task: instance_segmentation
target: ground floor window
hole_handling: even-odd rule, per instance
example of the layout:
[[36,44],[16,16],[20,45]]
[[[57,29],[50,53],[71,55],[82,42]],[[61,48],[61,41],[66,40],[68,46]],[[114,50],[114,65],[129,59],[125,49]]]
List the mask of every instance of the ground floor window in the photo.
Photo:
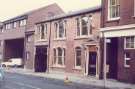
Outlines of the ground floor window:
[[80,68],[81,66],[81,47],[76,47],[75,50],[75,68]]
[[60,66],[60,67],[65,65],[65,48],[63,48],[57,47],[59,48],[55,48],[54,51],[54,65],[59,66]]
[[125,37],[125,43],[124,41],[125,45],[125,49],[135,49],[135,36],[131,36],[129,37]]
[[126,52],[125,55],[125,56],[124,60],[125,58],[124,63],[124,67],[130,67],[130,62],[131,58],[130,57],[130,53]]

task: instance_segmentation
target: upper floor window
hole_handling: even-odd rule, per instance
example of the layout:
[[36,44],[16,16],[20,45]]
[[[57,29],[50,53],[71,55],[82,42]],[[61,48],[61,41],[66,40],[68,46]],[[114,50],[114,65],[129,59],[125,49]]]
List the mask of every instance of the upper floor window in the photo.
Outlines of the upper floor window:
[[65,20],[61,20],[55,23],[55,35],[56,39],[63,38],[67,37],[66,36],[66,21]]
[[133,36],[129,36],[131,37],[125,37],[125,41],[124,39],[125,43],[124,41],[125,45],[125,49],[135,49],[135,37]]
[[47,24],[42,24],[37,26],[36,35],[36,39],[39,40],[47,40]]
[[27,19],[22,19],[24,20],[20,20],[19,26],[25,26],[27,21],[25,20]]
[[59,67],[66,65],[65,64],[65,48],[61,48],[59,47],[55,49],[54,50],[54,64]]
[[46,39],[47,37],[47,24],[43,24],[41,25],[40,34],[40,39],[43,40],[41,39]]
[[81,48],[80,47],[76,47],[75,50],[75,68],[81,68]]
[[13,22],[13,28],[16,28],[17,26],[17,22]]
[[77,29],[76,27],[77,31],[77,33],[76,31],[77,35],[76,33],[77,37],[89,36],[88,35],[92,34],[92,33],[91,29],[92,31],[90,21],[90,16],[83,16],[80,18],[76,18],[76,23]]
[[111,20],[119,19],[120,15],[120,0],[108,0],[108,19]]
[[11,29],[11,24],[10,23],[5,25],[5,29]]

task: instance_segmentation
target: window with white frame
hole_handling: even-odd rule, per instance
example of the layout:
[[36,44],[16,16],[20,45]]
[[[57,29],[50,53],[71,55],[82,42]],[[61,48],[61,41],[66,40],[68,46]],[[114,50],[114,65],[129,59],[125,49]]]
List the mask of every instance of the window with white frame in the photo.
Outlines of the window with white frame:
[[54,50],[54,65],[58,66],[59,67],[66,65],[65,64],[65,48],[61,48],[59,47],[55,49]]
[[17,26],[17,22],[13,22],[13,28],[16,28]]
[[30,58],[30,52],[26,52],[26,60],[29,60]]
[[111,20],[116,19],[120,17],[120,0],[108,0],[108,19]]
[[11,29],[11,24],[10,23],[5,25],[5,29]]
[[42,25],[37,25],[37,27],[36,36],[38,40],[46,40],[47,38],[47,24],[40,24]]
[[28,35],[27,38],[27,42],[31,42],[32,40],[32,35]]
[[55,35],[56,39],[57,39],[61,38],[59,39],[64,38],[66,37],[66,21],[65,20],[61,20],[59,21],[54,24],[55,26]]
[[131,36],[129,37],[125,37],[125,41],[124,39],[125,43],[124,41],[125,45],[125,49],[135,49],[135,36]]
[[77,30],[77,36],[80,36],[80,19],[78,18],[76,18]]
[[77,29],[76,27],[77,31],[76,29],[77,33],[76,31],[77,35],[76,33],[77,37],[81,37],[85,36],[85,37],[90,35],[91,33],[92,35],[92,31],[91,30],[93,29],[91,29],[90,16],[83,16],[79,18],[76,18],[76,25]]
[[81,47],[76,47],[75,50],[75,68],[81,68],[81,54],[82,50],[81,52]]
[[40,31],[41,29],[40,34],[40,38],[41,40],[46,39],[47,39],[47,24],[42,24],[41,27]]
[[26,19],[22,19],[24,20],[20,20],[19,26],[25,26],[27,22]]
[[124,67],[130,67],[130,62],[131,58],[130,57],[130,53],[126,52],[124,56],[125,56],[124,61]]

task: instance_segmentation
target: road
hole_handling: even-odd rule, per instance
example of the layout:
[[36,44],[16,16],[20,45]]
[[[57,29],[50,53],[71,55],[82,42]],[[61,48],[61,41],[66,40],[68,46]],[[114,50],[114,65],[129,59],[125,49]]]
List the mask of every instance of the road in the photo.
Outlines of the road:
[[3,88],[0,88],[1,89],[100,89],[102,88],[97,88],[93,86],[87,85],[78,84],[74,83],[65,84],[62,80],[50,79],[45,78],[41,77],[32,76],[28,75],[24,75],[13,73],[5,73],[5,78],[6,76],[5,81],[5,82],[2,87]]

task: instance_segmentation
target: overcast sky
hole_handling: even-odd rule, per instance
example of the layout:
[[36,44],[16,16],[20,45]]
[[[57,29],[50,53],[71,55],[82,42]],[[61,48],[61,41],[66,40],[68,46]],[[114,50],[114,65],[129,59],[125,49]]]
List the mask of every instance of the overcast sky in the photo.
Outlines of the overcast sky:
[[16,16],[22,14],[31,10],[39,8],[53,3],[57,3],[65,12],[73,11],[87,8],[98,5],[100,5],[101,1],[102,0],[0,0],[0,21],[3,21]]

